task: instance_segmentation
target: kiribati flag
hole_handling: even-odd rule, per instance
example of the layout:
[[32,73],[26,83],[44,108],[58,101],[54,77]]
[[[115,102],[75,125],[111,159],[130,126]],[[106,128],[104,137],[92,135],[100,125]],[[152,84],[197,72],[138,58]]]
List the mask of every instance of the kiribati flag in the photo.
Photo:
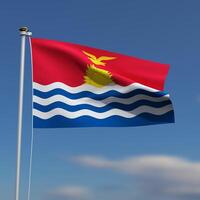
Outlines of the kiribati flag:
[[33,106],[34,128],[41,128],[83,127],[102,127],[137,126],[166,123],[170,123],[174,122],[174,114],[172,104],[167,93],[163,92],[164,84],[168,71],[170,65],[145,60],[120,54],[71,43],[31,38],[33,69]]

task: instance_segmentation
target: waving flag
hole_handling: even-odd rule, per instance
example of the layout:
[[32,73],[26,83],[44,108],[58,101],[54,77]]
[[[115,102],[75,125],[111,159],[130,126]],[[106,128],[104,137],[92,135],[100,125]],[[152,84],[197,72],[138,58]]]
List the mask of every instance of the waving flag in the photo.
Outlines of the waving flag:
[[32,38],[31,40],[33,67],[33,104],[34,126],[36,128],[82,127],[115,126],[134,126],[166,123],[170,123],[174,122],[174,114],[172,104],[167,93],[163,92],[164,84],[168,71],[169,65],[159,63],[119,54],[76,44],[49,40]]

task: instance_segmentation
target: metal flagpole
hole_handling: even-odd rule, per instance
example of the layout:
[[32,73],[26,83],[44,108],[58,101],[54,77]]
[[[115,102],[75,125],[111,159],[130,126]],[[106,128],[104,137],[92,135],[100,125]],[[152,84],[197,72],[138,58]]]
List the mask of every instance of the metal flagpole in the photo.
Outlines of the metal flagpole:
[[16,171],[16,187],[15,196],[15,200],[19,200],[20,181],[20,173],[21,155],[21,147],[22,129],[22,122],[23,104],[23,98],[24,80],[24,74],[25,56],[25,46],[26,36],[30,36],[32,34],[28,32],[28,28],[27,27],[23,27],[19,29],[21,37],[21,50],[20,69],[20,73],[19,92],[19,96],[18,115],[18,127],[17,146],[17,152]]

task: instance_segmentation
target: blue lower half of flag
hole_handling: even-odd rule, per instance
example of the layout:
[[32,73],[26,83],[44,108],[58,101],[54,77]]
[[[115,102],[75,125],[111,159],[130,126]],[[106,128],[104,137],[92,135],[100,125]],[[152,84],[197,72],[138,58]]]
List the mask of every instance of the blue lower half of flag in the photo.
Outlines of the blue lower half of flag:
[[104,86],[103,88],[98,88],[85,84],[78,87],[70,87],[61,83],[57,82],[49,85],[42,85],[37,83],[33,83],[33,88],[34,92],[33,99],[33,124],[34,128],[53,128],[76,127],[113,127],[138,126],[167,123],[174,123],[174,114],[173,107],[168,94],[162,92],[137,83],[135,83],[125,87],[117,85]]
[[173,111],[169,111],[169,112],[163,115],[159,116],[151,115],[153,114],[144,113],[138,116],[129,119],[122,117],[118,116],[114,116],[104,119],[99,120],[92,117],[87,116],[83,116],[75,119],[71,119],[61,116],[55,116],[50,119],[46,120],[43,120],[39,118],[34,116],[34,128],[54,128],[75,127],[116,127],[141,126],[159,124],[169,123],[173,123],[174,121],[174,115]]

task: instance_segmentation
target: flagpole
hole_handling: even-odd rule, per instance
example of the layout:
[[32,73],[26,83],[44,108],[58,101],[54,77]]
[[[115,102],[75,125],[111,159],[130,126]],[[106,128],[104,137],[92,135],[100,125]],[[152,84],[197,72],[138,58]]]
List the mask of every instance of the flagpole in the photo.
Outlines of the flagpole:
[[22,27],[18,30],[20,31],[21,41],[21,50],[20,67],[20,71],[19,90],[19,95],[18,114],[18,123],[17,142],[17,150],[16,169],[16,181],[15,200],[19,200],[20,184],[20,173],[21,155],[21,150],[22,132],[22,123],[23,105],[23,99],[24,81],[24,74],[25,56],[25,48],[26,36],[32,35],[28,32],[28,28],[26,27]]

